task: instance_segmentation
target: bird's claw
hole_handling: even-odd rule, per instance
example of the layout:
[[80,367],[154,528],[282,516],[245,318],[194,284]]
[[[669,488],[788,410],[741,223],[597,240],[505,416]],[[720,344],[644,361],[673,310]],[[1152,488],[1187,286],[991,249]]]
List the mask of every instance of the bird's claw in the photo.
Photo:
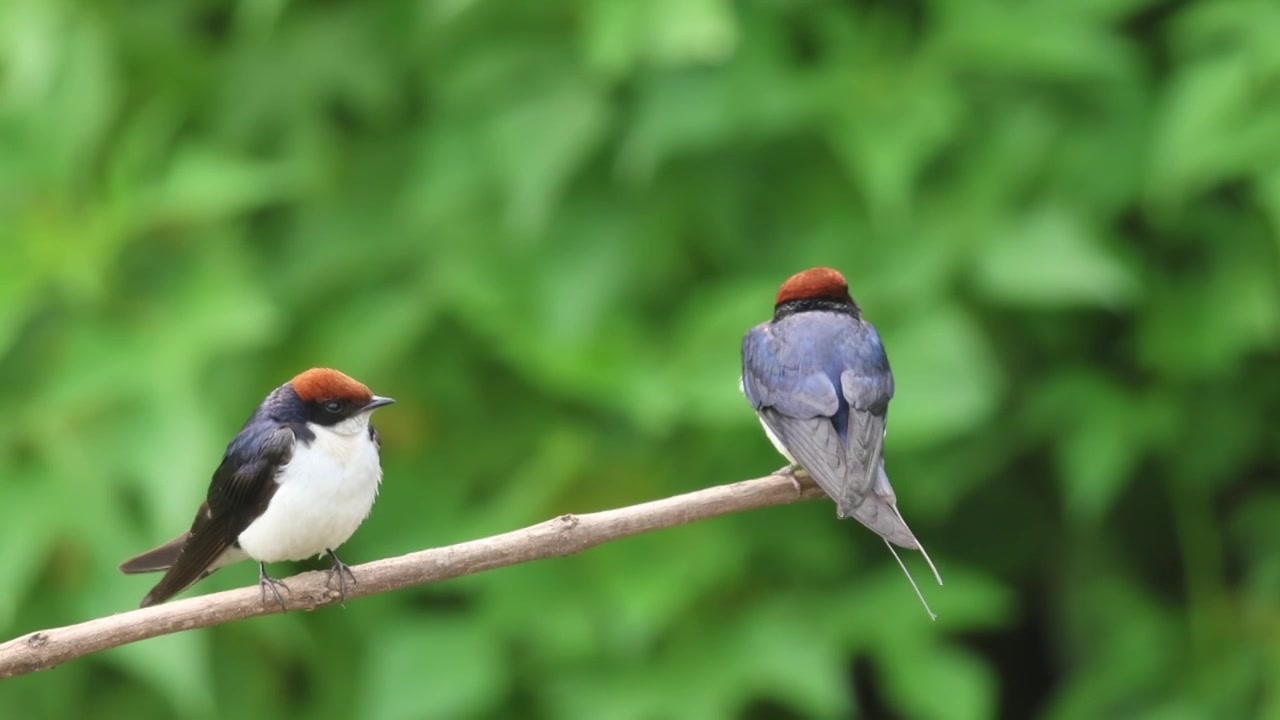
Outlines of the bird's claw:
[[272,578],[266,575],[262,566],[260,564],[260,571],[259,584],[262,604],[265,606],[267,603],[266,591],[269,589],[281,608],[282,612],[287,612],[287,607],[284,600],[277,587],[281,587],[287,592],[292,592],[287,584],[283,581]]
[[800,466],[793,464],[789,464],[780,469],[773,474],[777,475],[787,477],[796,491],[797,495],[803,494],[803,487],[798,478],[798,473],[804,472]]
[[340,602],[344,602],[346,597],[347,578],[350,578],[351,585],[357,584],[357,580],[350,566],[342,562],[333,550],[327,550],[331,560],[331,566],[328,572],[328,577],[325,584],[330,584],[336,575],[338,582],[338,588],[340,596]]

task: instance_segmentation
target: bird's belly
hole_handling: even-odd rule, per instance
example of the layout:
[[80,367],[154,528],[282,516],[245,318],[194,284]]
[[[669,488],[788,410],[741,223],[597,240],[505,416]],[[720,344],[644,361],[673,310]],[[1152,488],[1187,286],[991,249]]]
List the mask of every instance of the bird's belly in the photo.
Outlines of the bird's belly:
[[241,548],[253,559],[268,562],[305,559],[338,547],[348,540],[369,513],[376,497],[381,479],[381,470],[377,450],[371,442],[360,442],[354,446],[325,450],[325,445],[346,440],[342,438],[334,440],[321,433],[310,446],[300,447],[278,479],[279,485],[265,512],[242,532],[238,539]]

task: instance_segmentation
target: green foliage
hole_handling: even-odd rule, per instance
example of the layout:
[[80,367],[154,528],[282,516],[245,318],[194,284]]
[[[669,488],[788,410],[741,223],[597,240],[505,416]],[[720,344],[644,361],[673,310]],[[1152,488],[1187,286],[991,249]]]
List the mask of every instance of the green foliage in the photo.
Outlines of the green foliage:
[[[342,554],[352,563],[483,536],[564,513],[612,507],[767,473],[781,465],[736,388],[741,333],[767,316],[779,281],[818,263],[841,268],[887,344],[898,381],[886,451],[903,512],[932,551],[948,584],[925,589],[940,619],[930,624],[880,542],[821,502],[763,510],[618,542],[583,554],[351,603],[347,608],[267,618],[143,642],[0,685],[0,705],[14,717],[694,718],[1262,717],[1280,714],[1280,496],[1274,489],[1280,469],[1280,9],[1261,1],[1008,3],[980,0],[889,3],[774,0],[338,3],[7,0],[0,7],[0,412],[0,627],[6,637],[133,608],[151,579],[120,576],[117,562],[184,529],[223,447],[256,399],[303,367],[336,365],[401,402],[380,414],[387,476],[379,505]],[[224,570],[197,587],[197,594],[253,582],[248,564]]]

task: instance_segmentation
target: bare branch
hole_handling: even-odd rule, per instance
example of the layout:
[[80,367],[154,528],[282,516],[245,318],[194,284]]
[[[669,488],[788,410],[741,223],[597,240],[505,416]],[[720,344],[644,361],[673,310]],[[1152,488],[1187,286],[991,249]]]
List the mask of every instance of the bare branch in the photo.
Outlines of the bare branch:
[[[347,600],[540,559],[567,556],[615,539],[726,514],[824,496],[805,475],[800,475],[801,486],[788,474],[776,475],[709,488],[643,504],[582,515],[565,515],[519,530],[485,538],[368,563],[354,568],[358,583],[348,587]],[[282,611],[276,602],[262,603],[257,585],[112,615],[74,625],[31,633],[0,645],[0,678],[41,671],[81,656],[158,636]],[[287,579],[291,592],[283,594],[289,610],[311,610],[338,602],[338,592],[326,586],[327,572],[309,571]]]

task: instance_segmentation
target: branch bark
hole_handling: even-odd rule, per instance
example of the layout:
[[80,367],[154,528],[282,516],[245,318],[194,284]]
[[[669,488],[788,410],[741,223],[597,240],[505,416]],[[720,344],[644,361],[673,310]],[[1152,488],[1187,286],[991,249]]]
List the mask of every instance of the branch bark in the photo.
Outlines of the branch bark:
[[[718,486],[628,507],[580,515],[569,514],[504,534],[363,564],[354,568],[358,583],[348,586],[347,600],[541,559],[567,556],[616,539],[716,516],[824,496],[806,475],[799,475],[799,490],[792,476],[776,473],[767,477]],[[256,585],[112,615],[69,626],[33,632],[0,645],[0,679],[40,671],[89,654],[154,637],[283,611],[273,598],[263,603]],[[287,579],[291,592],[283,593],[288,610],[311,610],[339,602],[338,592],[326,586],[326,571],[308,571]]]

